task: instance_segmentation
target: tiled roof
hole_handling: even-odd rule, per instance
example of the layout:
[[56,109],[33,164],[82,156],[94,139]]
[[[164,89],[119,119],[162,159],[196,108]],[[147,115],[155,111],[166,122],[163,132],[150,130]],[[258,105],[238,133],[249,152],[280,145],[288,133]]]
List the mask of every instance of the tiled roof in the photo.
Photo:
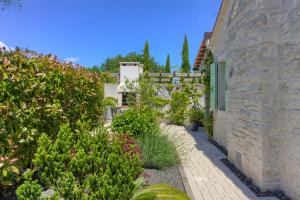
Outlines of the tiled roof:
[[203,40],[200,47],[194,63],[194,69],[199,71],[201,66],[201,64],[204,58],[206,49],[206,41],[210,39],[212,36],[212,32],[205,32]]

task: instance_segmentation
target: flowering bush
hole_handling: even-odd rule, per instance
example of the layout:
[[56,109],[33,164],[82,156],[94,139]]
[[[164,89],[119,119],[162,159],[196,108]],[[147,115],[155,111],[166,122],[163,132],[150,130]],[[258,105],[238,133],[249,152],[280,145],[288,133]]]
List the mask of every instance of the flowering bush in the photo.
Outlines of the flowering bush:
[[19,180],[22,170],[32,165],[31,160],[37,147],[37,142],[42,132],[45,133],[52,139],[56,138],[59,126],[63,123],[70,123],[71,128],[75,131],[77,121],[81,120],[86,122],[86,128],[91,129],[103,123],[103,84],[98,74],[89,72],[83,68],[73,66],[69,64],[59,62],[54,56],[45,56],[29,51],[18,51],[14,52],[0,52],[0,150],[1,154],[0,161],[0,185],[10,185]]

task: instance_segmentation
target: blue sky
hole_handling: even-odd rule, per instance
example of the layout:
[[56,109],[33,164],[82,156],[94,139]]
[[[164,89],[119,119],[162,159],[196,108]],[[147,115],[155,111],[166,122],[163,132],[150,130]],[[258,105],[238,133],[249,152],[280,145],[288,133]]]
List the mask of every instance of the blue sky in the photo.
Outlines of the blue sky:
[[0,10],[0,21],[1,27],[0,36],[0,40],[12,47],[18,46],[28,48],[45,54],[50,53],[57,55],[60,59],[71,58],[77,59],[77,63],[87,66],[100,65],[108,57],[112,57],[118,54],[124,54],[135,51],[140,53],[147,39],[150,44],[150,52],[160,64],[165,64],[166,57],[167,53],[170,53],[172,65],[181,65],[181,52],[184,35],[186,33],[189,40],[190,52],[190,61],[192,65],[205,31],[211,31],[218,13],[218,11],[222,0],[21,0],[23,5],[21,9],[7,9],[3,11]]

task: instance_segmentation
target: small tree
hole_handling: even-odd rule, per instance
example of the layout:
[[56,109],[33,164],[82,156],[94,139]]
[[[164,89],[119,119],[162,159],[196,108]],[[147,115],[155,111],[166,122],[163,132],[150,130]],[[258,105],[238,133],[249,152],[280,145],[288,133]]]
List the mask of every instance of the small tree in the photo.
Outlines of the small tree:
[[166,73],[170,73],[171,69],[170,62],[170,56],[168,53],[166,62],[165,71]]
[[149,71],[149,70],[151,66],[149,66],[150,64],[150,55],[149,48],[149,44],[148,40],[146,40],[143,53],[144,65],[144,69],[145,71]]
[[181,66],[182,72],[188,73],[190,70],[189,54],[189,50],[188,43],[187,35],[185,35],[184,40],[184,42],[182,52],[182,64]]

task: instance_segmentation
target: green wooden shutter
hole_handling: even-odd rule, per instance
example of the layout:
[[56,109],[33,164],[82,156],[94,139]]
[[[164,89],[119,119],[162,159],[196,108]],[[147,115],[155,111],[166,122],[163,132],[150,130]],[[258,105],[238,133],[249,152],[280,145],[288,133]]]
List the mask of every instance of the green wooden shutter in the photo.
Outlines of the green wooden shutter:
[[230,70],[229,69],[226,64],[225,62],[225,83],[224,81],[225,85],[225,111],[229,110],[228,109],[229,97],[229,90],[228,86],[229,87],[228,83]]
[[216,94],[217,90],[216,83],[216,64],[214,63],[212,63],[210,67],[210,108],[213,112],[216,108]]

